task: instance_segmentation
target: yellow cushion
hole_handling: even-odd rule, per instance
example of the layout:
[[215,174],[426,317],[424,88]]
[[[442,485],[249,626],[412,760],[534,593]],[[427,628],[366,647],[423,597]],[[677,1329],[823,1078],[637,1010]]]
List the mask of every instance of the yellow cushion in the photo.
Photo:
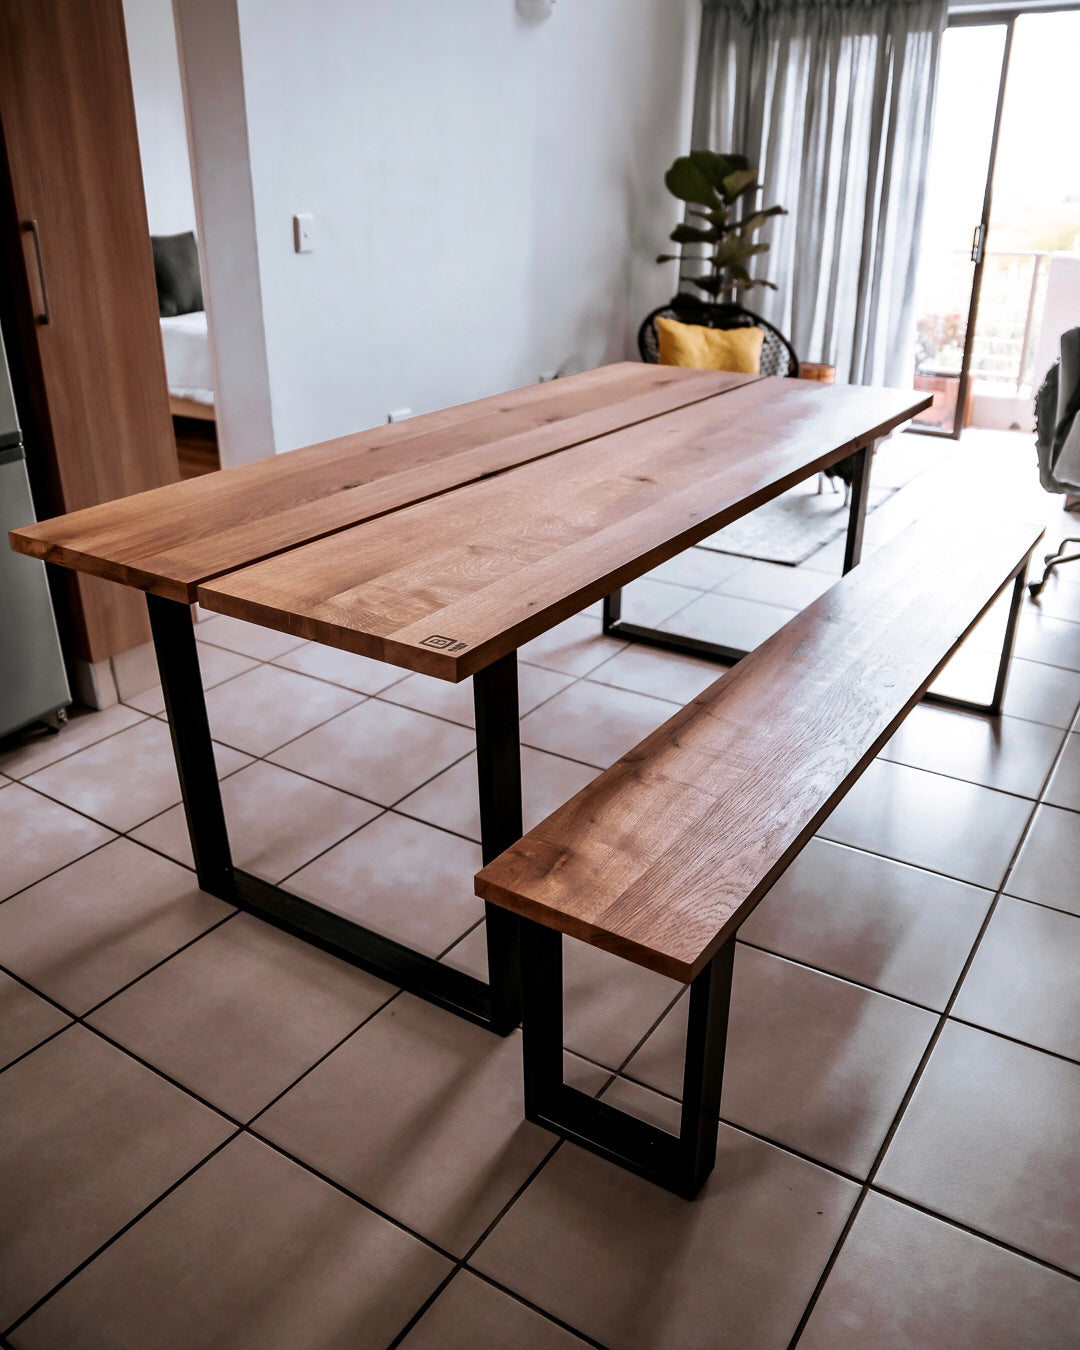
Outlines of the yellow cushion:
[[761,327],[746,327],[731,329],[717,329],[683,323],[661,316],[656,322],[658,332],[660,363],[666,365],[754,374],[759,374],[764,331]]

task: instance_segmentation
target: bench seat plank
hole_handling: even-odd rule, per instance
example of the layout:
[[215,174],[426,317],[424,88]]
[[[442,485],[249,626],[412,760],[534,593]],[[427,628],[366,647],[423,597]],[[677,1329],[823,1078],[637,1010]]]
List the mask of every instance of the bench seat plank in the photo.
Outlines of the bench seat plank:
[[816,471],[869,444],[918,411],[926,399],[910,391],[825,385],[781,379],[762,379],[625,430],[584,443],[494,479],[471,484],[200,586],[199,600],[213,610],[452,681],[459,681]]
[[759,377],[623,362],[322,443],[95,506],[11,532],[15,550],[176,600],[195,602],[198,583],[409,504],[704,399],[715,397]]
[[982,520],[964,526],[917,524],[859,566],[671,719],[478,874],[475,891],[483,899],[687,983],[700,971],[773,885],[935,678],[941,666],[1027,557],[1042,530],[1013,522],[989,526]]

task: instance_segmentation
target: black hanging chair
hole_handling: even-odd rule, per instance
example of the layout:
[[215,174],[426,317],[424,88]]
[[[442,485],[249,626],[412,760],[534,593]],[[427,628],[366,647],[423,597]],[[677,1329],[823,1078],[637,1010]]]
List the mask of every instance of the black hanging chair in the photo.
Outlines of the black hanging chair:
[[764,330],[760,370],[763,375],[794,377],[799,376],[799,360],[789,341],[776,327],[760,316],[738,304],[716,304],[699,300],[691,294],[679,293],[667,304],[656,309],[645,318],[638,332],[638,346],[643,362],[659,364],[659,343],[656,319],[663,317],[689,324],[717,329],[727,329],[756,326]]
[[[643,362],[659,364],[659,340],[656,320],[661,317],[674,319],[679,322],[719,329],[757,326],[765,331],[759,368],[762,375],[798,378],[800,371],[799,360],[790,342],[775,326],[758,314],[738,304],[721,304],[703,301],[692,295],[680,292],[667,304],[652,311],[641,324],[638,334],[638,346]],[[835,487],[836,479],[845,485],[845,503],[852,479],[854,459],[841,461],[824,471]]]

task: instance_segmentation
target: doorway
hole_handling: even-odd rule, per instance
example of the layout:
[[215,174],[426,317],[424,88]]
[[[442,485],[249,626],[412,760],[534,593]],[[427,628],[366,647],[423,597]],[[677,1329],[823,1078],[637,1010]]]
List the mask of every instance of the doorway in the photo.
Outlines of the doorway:
[[1071,135],[1075,51],[1080,50],[1080,9],[1047,12],[975,15],[952,19],[944,36],[916,298],[915,385],[933,394],[935,404],[917,419],[920,430],[955,439],[966,424],[1031,430],[1033,395],[1054,355],[1056,310],[1070,305],[1069,291],[1080,284],[1080,268],[1067,265],[1080,247],[1080,164]]

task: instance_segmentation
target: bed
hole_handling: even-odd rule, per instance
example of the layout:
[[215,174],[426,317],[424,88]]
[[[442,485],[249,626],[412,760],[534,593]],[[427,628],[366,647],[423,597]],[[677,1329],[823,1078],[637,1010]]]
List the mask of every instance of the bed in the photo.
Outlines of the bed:
[[213,382],[206,313],[204,309],[160,319],[171,411],[173,415],[208,420],[214,420]]

